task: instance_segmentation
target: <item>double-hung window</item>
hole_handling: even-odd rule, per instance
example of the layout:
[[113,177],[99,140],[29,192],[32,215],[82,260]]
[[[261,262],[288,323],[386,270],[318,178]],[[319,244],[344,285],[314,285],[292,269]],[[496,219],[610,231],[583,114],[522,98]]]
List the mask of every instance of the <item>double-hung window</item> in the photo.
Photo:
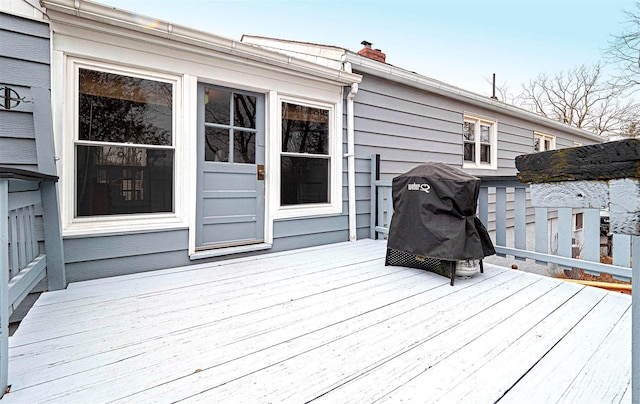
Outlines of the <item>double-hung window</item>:
[[304,204],[329,203],[330,199],[329,189],[330,185],[330,166],[331,156],[329,152],[329,110],[291,103],[282,102],[282,137],[281,162],[281,195],[280,200],[282,206]]
[[463,168],[482,168],[495,169],[497,165],[497,123],[496,121],[465,114],[463,128]]
[[540,152],[544,151],[553,150],[556,148],[556,141],[555,136],[549,135],[542,133],[538,132],[534,132],[534,152]]
[[280,129],[279,180],[279,217],[291,217],[324,214],[341,213],[341,161],[340,157],[341,145],[340,131],[336,127],[335,106],[331,104],[313,103],[295,99],[281,98],[280,103],[281,122]]
[[174,113],[175,82],[88,67],[79,67],[76,72],[77,84],[76,135],[74,139],[75,166],[74,171],[74,217],[81,218],[144,214],[165,214],[175,212],[174,190],[175,142],[175,124]]

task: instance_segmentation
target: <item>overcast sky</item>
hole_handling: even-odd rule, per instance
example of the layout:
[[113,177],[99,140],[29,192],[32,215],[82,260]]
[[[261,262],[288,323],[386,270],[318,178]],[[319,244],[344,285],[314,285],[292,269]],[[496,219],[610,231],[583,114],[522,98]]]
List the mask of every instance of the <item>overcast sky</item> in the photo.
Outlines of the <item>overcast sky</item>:
[[244,34],[263,36],[332,45],[358,51],[362,40],[372,42],[374,47],[386,53],[388,63],[484,95],[491,95],[491,75],[496,72],[498,85],[506,83],[512,93],[519,93],[521,84],[543,72],[553,74],[583,64],[593,64],[599,61],[613,34],[621,33],[625,19],[624,10],[635,10],[635,2],[631,0],[413,0],[321,0],[102,0],[98,2],[136,13],[187,26],[237,40]]

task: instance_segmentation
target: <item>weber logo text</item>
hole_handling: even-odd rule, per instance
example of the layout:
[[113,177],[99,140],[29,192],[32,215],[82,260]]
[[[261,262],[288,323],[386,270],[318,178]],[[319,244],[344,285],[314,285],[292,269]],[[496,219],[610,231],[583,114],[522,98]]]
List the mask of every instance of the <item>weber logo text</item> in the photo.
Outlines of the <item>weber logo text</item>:
[[411,191],[422,191],[426,193],[430,193],[430,185],[425,183],[421,184],[417,183],[409,183],[408,186],[408,190]]

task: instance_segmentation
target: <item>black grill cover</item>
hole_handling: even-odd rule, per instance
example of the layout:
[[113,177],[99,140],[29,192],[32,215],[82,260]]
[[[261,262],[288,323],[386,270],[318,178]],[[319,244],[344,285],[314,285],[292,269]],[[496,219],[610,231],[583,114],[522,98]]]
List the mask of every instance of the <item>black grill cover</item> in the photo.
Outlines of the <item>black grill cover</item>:
[[481,180],[442,163],[428,163],[416,167],[408,172],[393,179],[392,189],[394,212],[390,226],[388,238],[388,248],[420,256],[448,260],[459,260],[480,259],[496,253],[486,229],[476,216],[476,209]]

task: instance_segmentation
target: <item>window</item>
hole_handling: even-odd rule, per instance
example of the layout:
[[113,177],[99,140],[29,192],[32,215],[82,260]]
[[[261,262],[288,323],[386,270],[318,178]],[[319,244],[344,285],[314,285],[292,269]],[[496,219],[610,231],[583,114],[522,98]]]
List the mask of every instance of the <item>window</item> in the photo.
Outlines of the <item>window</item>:
[[174,199],[174,164],[175,156],[174,133],[174,83],[170,82],[89,68],[78,68],[77,73],[77,135],[74,141],[75,167],[75,206],[74,217],[87,217],[175,212]]
[[329,110],[287,102],[282,102],[282,138],[280,164],[281,183],[280,188],[280,206],[326,203],[330,203],[330,174],[331,156],[329,152],[330,133]]
[[272,190],[270,203],[274,208],[273,218],[281,219],[341,214],[343,206],[343,191],[342,187],[343,165],[342,153],[343,149],[342,124],[336,112],[342,110],[341,100],[330,102],[313,101],[303,98],[280,95],[272,99],[277,104],[277,124],[278,148],[268,156],[272,171],[270,186]]
[[551,150],[554,150],[556,146],[555,137],[553,136],[538,132],[534,132],[534,152],[539,152]]
[[225,162],[241,164],[255,164],[256,134],[256,106],[257,101],[256,97],[218,88],[205,87],[205,146],[205,161]]
[[577,213],[573,216],[575,217],[574,222],[574,229],[575,231],[582,230],[583,228],[583,224],[584,216],[583,212],[579,212],[581,213]]
[[497,165],[497,125],[496,121],[476,117],[465,114],[464,118],[463,133],[463,168],[486,168],[495,169]]

